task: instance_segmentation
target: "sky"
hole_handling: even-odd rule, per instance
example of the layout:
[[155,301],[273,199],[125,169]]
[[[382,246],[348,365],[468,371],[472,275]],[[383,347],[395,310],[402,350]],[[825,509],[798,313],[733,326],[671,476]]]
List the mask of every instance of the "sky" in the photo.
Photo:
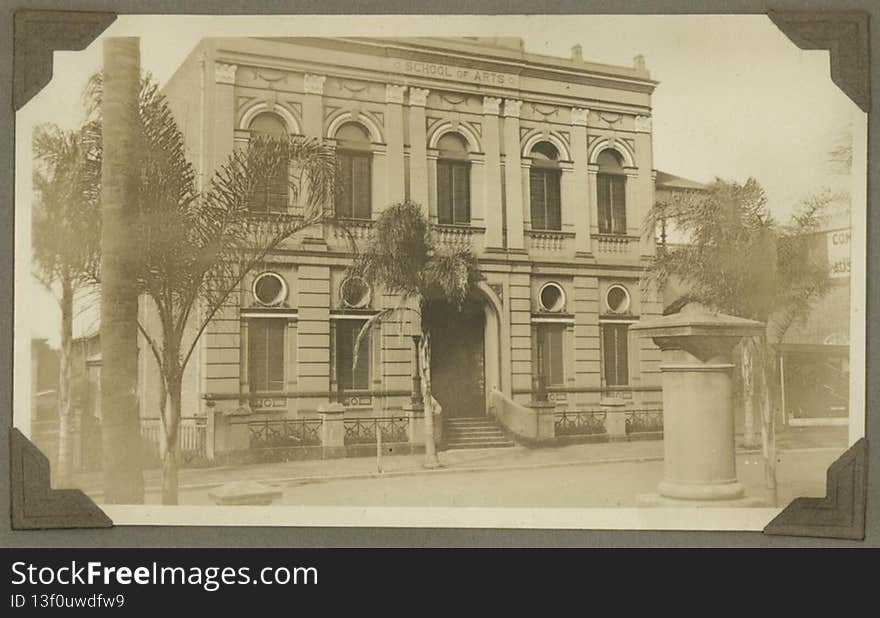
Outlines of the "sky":
[[572,45],[582,44],[584,60],[631,66],[635,55],[643,55],[652,78],[660,82],[653,97],[654,168],[699,181],[710,181],[716,176],[740,182],[754,176],[766,190],[774,216],[784,221],[801,198],[841,182],[828,168],[828,150],[860,111],[830,80],[827,51],[801,51],[764,16],[428,16],[334,16],[257,17],[165,16],[122,16],[83,52],[55,52],[54,80],[16,115],[17,284],[28,306],[29,333],[58,345],[59,313],[55,301],[28,273],[30,186],[30,135],[34,126],[47,121],[72,129],[83,120],[81,92],[89,75],[100,69],[102,39],[107,36],[140,36],[142,67],[164,83],[201,38],[207,36],[437,36],[520,36],[529,52],[569,58]]

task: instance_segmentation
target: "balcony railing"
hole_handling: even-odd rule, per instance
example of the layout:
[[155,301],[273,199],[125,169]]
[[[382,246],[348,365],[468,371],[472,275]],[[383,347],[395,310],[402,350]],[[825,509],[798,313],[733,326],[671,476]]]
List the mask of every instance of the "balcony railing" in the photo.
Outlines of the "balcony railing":
[[435,224],[433,228],[439,244],[452,248],[459,247],[470,247],[475,250],[474,241],[475,236],[485,233],[485,228],[466,225]]
[[575,237],[573,233],[553,230],[531,230],[527,232],[530,240],[530,249],[545,252],[562,252],[567,250],[567,240]]
[[639,243],[641,237],[632,235],[602,234],[592,234],[591,237],[594,243],[596,253],[605,254],[625,254],[630,252],[630,245]]

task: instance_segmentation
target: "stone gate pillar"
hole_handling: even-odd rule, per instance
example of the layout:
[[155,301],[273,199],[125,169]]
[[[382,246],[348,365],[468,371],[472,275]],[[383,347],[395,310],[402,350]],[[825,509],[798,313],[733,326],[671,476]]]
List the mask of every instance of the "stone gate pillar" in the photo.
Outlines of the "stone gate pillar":
[[746,499],[743,487],[736,476],[732,372],[734,366],[730,361],[730,352],[743,337],[757,335],[763,332],[764,325],[759,322],[711,312],[699,303],[690,303],[677,313],[634,325],[630,328],[642,336],[651,337],[662,352],[661,370],[662,374],[664,441],[664,477],[658,487],[659,495],[642,496],[638,499],[642,506],[758,506],[759,501]]

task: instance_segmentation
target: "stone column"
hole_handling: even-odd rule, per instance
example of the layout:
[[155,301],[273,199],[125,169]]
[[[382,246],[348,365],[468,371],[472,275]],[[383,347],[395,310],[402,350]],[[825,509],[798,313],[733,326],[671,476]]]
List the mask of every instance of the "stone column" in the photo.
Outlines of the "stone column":
[[387,146],[386,165],[386,204],[374,204],[374,210],[381,211],[388,205],[400,202],[405,199],[404,140],[403,113],[402,106],[406,87],[392,84],[386,84],[386,93],[385,124]]
[[765,326],[759,322],[711,312],[700,304],[690,303],[681,312],[634,325],[630,329],[653,339],[662,352],[663,413],[664,433],[664,477],[658,487],[659,495],[640,496],[640,503],[645,506],[758,506],[761,501],[746,498],[743,486],[737,481],[736,468],[733,407],[730,352],[742,338],[762,333]]
[[522,100],[504,99],[504,119],[503,134],[505,158],[505,179],[507,242],[508,249],[516,251],[524,251],[524,202],[522,172],[522,163],[520,152],[519,116]]
[[483,194],[483,202],[485,225],[485,246],[487,250],[499,249],[503,248],[503,210],[501,196],[502,185],[500,159],[501,135],[498,118],[500,111],[501,98],[485,97],[483,101],[483,147],[485,154]]
[[428,213],[428,184],[425,107],[429,90],[418,88],[409,88],[409,131],[410,153],[410,197],[413,202],[420,205]]
[[571,203],[574,212],[575,242],[575,249],[577,254],[591,254],[591,222],[596,207],[592,198],[593,192],[591,180],[596,180],[594,175],[591,179],[588,170],[587,120],[589,115],[589,110],[584,108],[571,108],[571,146],[573,162]]

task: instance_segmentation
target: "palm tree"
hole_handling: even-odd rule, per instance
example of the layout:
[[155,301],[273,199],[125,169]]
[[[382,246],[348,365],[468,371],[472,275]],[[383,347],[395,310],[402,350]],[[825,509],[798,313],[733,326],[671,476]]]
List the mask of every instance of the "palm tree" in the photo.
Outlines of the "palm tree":
[[756,440],[755,411],[760,410],[762,444],[769,468],[773,467],[773,429],[770,392],[775,367],[770,350],[772,344],[781,342],[787,330],[797,321],[805,317],[811,308],[830,288],[828,265],[812,250],[811,234],[820,229],[833,196],[824,194],[804,200],[787,224],[780,224],[771,217],[764,192],[757,181],[749,179],[743,184],[716,179],[705,193],[691,193],[670,202],[656,204],[647,220],[650,226],[662,219],[671,223],[686,239],[685,244],[660,248],[646,275],[645,284],[658,290],[675,278],[687,289],[686,300],[694,300],[723,312],[764,322],[767,330],[761,336],[748,338],[740,345],[741,399],[744,408],[745,440],[750,447]]
[[59,425],[56,481],[61,486],[69,483],[73,465],[73,424],[71,400],[71,353],[75,296],[92,284],[99,254],[100,226],[95,225],[100,209],[98,189],[100,172],[96,143],[87,129],[65,131],[54,125],[42,125],[35,130],[33,138],[33,153],[39,164],[33,178],[36,199],[32,219],[33,235],[34,275],[48,290],[61,292],[57,298],[61,310],[60,365],[58,393]]
[[482,277],[479,271],[476,259],[469,247],[443,248],[437,244],[429,222],[421,206],[405,201],[385,209],[375,222],[369,242],[358,255],[352,267],[353,274],[363,277],[368,283],[400,296],[398,307],[383,310],[367,320],[357,337],[354,356],[356,364],[358,355],[357,350],[368,331],[396,314],[402,323],[404,313],[414,316],[421,334],[418,343],[419,366],[424,404],[425,452],[425,467],[439,466],[434,439],[434,408],[431,393],[431,336],[425,308],[433,301],[445,301],[459,310]]
[[[234,293],[239,291],[246,276],[293,234],[322,222],[333,222],[332,198],[336,189],[336,158],[333,146],[319,140],[295,135],[286,139],[263,137],[254,138],[246,149],[236,150],[212,175],[202,190],[198,190],[194,168],[186,157],[184,138],[158,85],[148,75],[140,83],[138,125],[138,160],[136,214],[131,224],[136,239],[128,249],[141,260],[135,278],[145,312],[157,319],[137,321],[137,327],[162,375],[160,399],[160,452],[162,459],[162,504],[178,503],[178,434],[181,412],[183,374],[205,329]],[[286,182],[294,202],[305,196],[301,216],[265,210],[256,215],[250,207],[280,181],[276,175],[289,172]],[[91,81],[90,90],[94,110],[100,111],[103,101],[103,79],[99,74]]]

